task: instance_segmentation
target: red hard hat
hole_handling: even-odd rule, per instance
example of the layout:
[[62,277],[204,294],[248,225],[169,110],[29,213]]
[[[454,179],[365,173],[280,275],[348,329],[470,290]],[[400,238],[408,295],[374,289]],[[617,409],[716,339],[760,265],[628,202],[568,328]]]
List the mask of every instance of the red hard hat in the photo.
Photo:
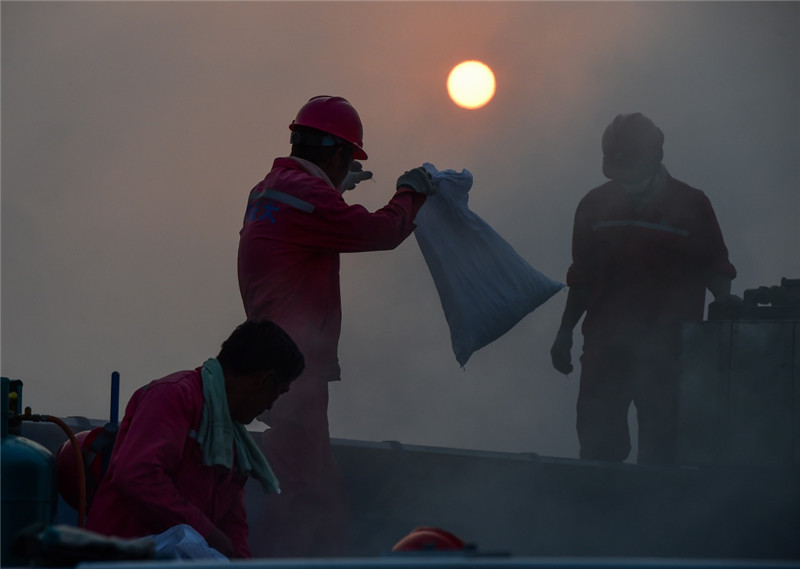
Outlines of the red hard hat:
[[354,159],[364,160],[368,158],[363,148],[363,127],[359,116],[356,110],[346,99],[336,96],[317,96],[312,98],[299,110],[295,119],[288,128],[293,131],[300,126],[313,128],[338,137],[354,146]]
[[425,526],[416,528],[394,545],[392,549],[393,552],[406,551],[462,550],[466,548],[464,541],[448,531],[438,528]]

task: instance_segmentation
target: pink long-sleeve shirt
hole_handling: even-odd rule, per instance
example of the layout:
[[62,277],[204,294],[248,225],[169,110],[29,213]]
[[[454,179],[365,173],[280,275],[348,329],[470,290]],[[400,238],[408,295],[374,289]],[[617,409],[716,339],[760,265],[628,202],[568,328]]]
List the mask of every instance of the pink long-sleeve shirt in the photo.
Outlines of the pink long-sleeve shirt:
[[87,529],[106,535],[128,538],[134,538],[158,534],[177,524],[188,524],[206,538],[215,526],[230,538],[237,557],[249,558],[248,531],[244,501],[244,488],[246,477],[219,465],[207,466],[203,464],[202,451],[195,437],[200,423],[204,398],[200,368],[194,370],[178,372],[152,382],[136,391],[130,400],[120,426],[109,467],[93,501],[86,524]]

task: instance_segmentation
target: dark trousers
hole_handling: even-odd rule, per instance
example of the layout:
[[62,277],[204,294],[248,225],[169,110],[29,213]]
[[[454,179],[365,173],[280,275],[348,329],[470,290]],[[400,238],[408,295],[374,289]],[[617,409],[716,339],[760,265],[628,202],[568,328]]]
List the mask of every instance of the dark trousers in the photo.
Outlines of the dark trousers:
[[671,337],[650,337],[644,336],[625,342],[610,342],[602,340],[585,339],[581,361],[582,367],[577,408],[577,426],[581,458],[621,462],[627,458],[631,449],[628,422],[628,411],[632,402],[636,407],[638,424],[638,464],[669,465],[675,464],[676,452],[678,391],[678,357],[677,342]]
[[260,447],[281,484],[281,494],[265,496],[250,524],[250,544],[253,557],[303,557],[340,556],[346,554],[348,518],[348,501],[345,483],[332,454],[327,420],[328,386],[326,381],[303,375],[293,382],[291,389],[278,400],[266,420],[272,429],[262,433]]

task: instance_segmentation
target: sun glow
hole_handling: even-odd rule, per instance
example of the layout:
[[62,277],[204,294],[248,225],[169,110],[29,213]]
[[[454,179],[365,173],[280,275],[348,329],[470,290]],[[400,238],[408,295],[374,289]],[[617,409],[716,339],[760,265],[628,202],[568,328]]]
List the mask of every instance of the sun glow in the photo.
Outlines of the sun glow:
[[447,80],[447,88],[450,98],[458,105],[467,109],[476,109],[484,106],[491,100],[495,93],[496,85],[494,74],[488,66],[480,61],[470,60],[458,64],[451,71]]

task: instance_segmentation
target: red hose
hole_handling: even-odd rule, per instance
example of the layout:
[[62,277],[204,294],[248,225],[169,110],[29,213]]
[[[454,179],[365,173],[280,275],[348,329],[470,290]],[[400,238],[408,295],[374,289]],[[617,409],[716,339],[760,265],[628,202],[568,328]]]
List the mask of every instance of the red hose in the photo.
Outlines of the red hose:
[[69,439],[76,456],[76,467],[78,471],[78,519],[77,526],[83,528],[85,524],[86,504],[86,477],[84,464],[80,446],[68,425],[60,418],[48,415],[43,415],[41,419],[57,424],[67,435]]

